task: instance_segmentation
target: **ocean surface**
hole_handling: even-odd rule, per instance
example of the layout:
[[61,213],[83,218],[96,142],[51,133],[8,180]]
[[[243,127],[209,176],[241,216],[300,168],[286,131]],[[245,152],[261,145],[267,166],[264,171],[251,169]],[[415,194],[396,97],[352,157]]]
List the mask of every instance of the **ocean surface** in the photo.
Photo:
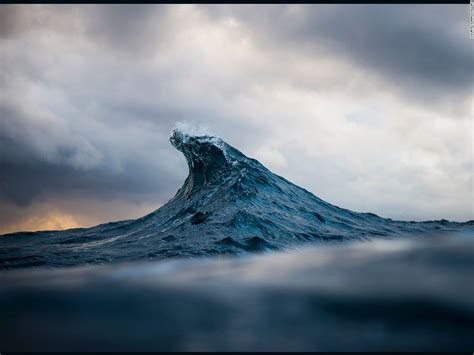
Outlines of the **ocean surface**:
[[471,236],[441,237],[435,239],[356,242],[338,246],[308,247],[296,250],[235,257],[218,257],[53,269],[30,269],[0,272],[0,341],[2,351],[86,351],[91,350],[136,351],[364,351],[470,351],[474,348],[474,242]]
[[71,351],[98,350],[121,351],[249,351],[473,351],[474,344],[474,222],[428,221],[424,222],[396,221],[368,213],[355,212],[332,205],[270,171],[257,161],[248,157],[218,138],[205,136],[191,136],[175,130],[170,140],[188,161],[189,174],[181,188],[166,205],[141,218],[103,224],[95,227],[58,231],[23,232],[0,236],[0,351]]

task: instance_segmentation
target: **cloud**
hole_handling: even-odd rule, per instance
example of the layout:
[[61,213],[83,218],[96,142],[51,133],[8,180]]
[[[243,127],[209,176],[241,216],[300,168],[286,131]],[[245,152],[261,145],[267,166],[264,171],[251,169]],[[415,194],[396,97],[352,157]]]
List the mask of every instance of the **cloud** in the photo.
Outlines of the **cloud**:
[[401,92],[409,90],[409,95],[415,94],[421,99],[440,100],[446,95],[453,96],[466,93],[472,88],[473,76],[470,65],[474,60],[474,53],[469,45],[465,26],[468,12],[467,5],[415,5],[411,6],[387,5],[293,5],[263,6],[259,5],[235,6],[211,6],[207,8],[210,14],[219,18],[234,17],[255,32],[261,43],[283,51],[294,50],[309,56],[320,57],[341,57],[366,70],[372,72],[384,80],[386,85],[390,82],[400,87]]
[[[4,212],[2,226],[34,228],[26,221],[69,216],[80,225],[126,217],[127,205],[131,215],[138,216],[137,204],[156,206],[166,203],[185,179],[187,166],[182,156],[169,145],[168,133],[177,125],[196,128],[198,132],[215,133],[245,153],[261,160],[270,168],[333,203],[360,211],[369,211],[392,218],[415,219],[449,218],[456,220],[472,219],[472,128],[471,124],[472,76],[469,66],[473,55],[465,28],[465,5],[360,5],[221,5],[1,5],[0,10],[1,71],[0,122],[0,205]],[[102,208],[93,211],[89,206],[101,204]],[[41,213],[38,206],[46,206],[47,213]],[[73,206],[65,201],[78,201]]]

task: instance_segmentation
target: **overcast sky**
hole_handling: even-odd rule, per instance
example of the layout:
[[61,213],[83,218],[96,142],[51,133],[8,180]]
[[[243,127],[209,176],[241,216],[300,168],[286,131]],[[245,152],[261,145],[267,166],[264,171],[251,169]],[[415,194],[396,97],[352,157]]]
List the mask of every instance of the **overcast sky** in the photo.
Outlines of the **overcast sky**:
[[469,38],[469,4],[461,5],[53,5],[0,5],[0,232],[88,226],[108,221],[132,218],[147,214],[171,198],[187,176],[186,160],[169,144],[168,137],[173,126],[184,125],[211,132],[291,181],[338,206],[402,220],[448,219],[462,221],[474,218],[473,193],[473,43]]

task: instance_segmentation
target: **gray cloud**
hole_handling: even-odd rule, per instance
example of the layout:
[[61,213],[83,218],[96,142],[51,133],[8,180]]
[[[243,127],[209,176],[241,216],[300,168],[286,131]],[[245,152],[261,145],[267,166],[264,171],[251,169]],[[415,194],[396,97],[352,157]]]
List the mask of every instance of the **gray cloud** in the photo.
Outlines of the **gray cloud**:
[[17,27],[17,16],[18,8],[10,5],[4,5],[0,7],[0,19],[2,20],[0,23],[0,37],[8,37],[12,35],[15,31]]
[[151,6],[143,4],[124,4],[122,5],[90,5],[82,12],[82,18],[84,21],[85,35],[93,38],[97,43],[104,44],[108,50],[115,50],[125,54],[129,53],[145,55],[149,54],[157,48],[161,48],[165,42],[172,40],[169,35],[169,31],[172,30],[173,24],[168,21],[169,6],[165,5],[161,5]]
[[[428,10],[423,7],[405,8],[379,5],[361,7],[342,7],[328,15],[322,16],[320,21],[311,22],[311,15],[306,12],[301,34],[309,41],[316,36],[329,37],[330,46],[353,58],[358,63],[370,69],[374,69],[394,80],[421,90],[432,85],[436,87],[442,86],[447,90],[455,90],[454,94],[471,89],[473,80],[470,64],[474,59],[474,52],[466,45],[461,32],[448,33],[442,23],[465,23],[467,10],[461,7],[456,8],[445,6],[433,7]],[[425,18],[427,10],[432,17]]]
[[284,51],[291,50],[303,51],[310,56],[342,56],[356,65],[377,74],[386,81],[396,84],[401,92],[409,91],[407,96],[415,95],[420,100],[439,100],[446,96],[464,95],[472,89],[473,78],[471,64],[474,60],[474,53],[468,42],[467,24],[468,18],[468,5],[415,5],[411,6],[389,5],[284,5],[274,6],[252,5],[240,6],[231,5],[227,6],[211,6],[207,8],[211,16],[220,17],[235,17],[256,32],[263,45],[270,44]]
[[170,198],[186,177],[186,161],[168,144],[168,133],[178,121],[204,126],[245,152],[330,202],[360,211],[371,211],[391,218],[418,219],[448,218],[457,220],[472,219],[472,137],[470,122],[473,78],[469,68],[473,55],[467,32],[466,6],[460,5],[363,5],[221,5],[0,5],[1,76],[0,115],[0,228],[21,228],[23,217],[26,228],[34,228],[35,216],[68,215],[86,223],[105,221],[139,213]]

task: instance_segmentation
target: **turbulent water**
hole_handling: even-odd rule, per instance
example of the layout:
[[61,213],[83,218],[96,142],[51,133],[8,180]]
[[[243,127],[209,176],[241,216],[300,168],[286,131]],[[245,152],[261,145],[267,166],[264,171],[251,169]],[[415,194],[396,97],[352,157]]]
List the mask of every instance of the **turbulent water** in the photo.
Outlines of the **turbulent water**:
[[245,350],[332,351],[472,351],[474,344],[472,333],[474,326],[474,244],[470,238],[464,239],[454,237],[432,240],[376,241],[334,246],[309,247],[304,249],[235,258],[216,258],[177,260],[157,262],[40,270],[28,269],[0,273],[0,342],[2,350],[58,350],[114,350],[118,351],[177,350],[241,351]]
[[189,166],[189,174],[184,184],[170,201],[157,210],[139,219],[104,224],[92,228],[0,235],[0,321],[0,351],[27,350],[194,350],[417,351],[474,350],[474,228],[473,221],[457,223],[447,221],[405,222],[382,218],[370,213],[356,213],[330,204],[268,170],[257,161],[247,157],[218,138],[205,136],[191,136],[175,130],[170,138],[172,145],[183,153]]
[[270,171],[257,161],[248,157],[218,138],[206,136],[191,136],[176,129],[169,140],[186,158],[189,168],[189,174],[184,184],[170,201],[157,210],[139,219],[109,223],[86,229],[74,229],[63,231],[9,234],[0,237],[0,268],[6,269],[36,266],[50,266],[54,267],[127,261],[136,261],[193,256],[208,256],[220,254],[234,254],[291,248],[307,243],[337,243],[347,241],[439,234],[474,228],[473,222],[455,223],[444,220],[418,223],[395,221],[379,217],[370,213],[358,213],[332,205]]

